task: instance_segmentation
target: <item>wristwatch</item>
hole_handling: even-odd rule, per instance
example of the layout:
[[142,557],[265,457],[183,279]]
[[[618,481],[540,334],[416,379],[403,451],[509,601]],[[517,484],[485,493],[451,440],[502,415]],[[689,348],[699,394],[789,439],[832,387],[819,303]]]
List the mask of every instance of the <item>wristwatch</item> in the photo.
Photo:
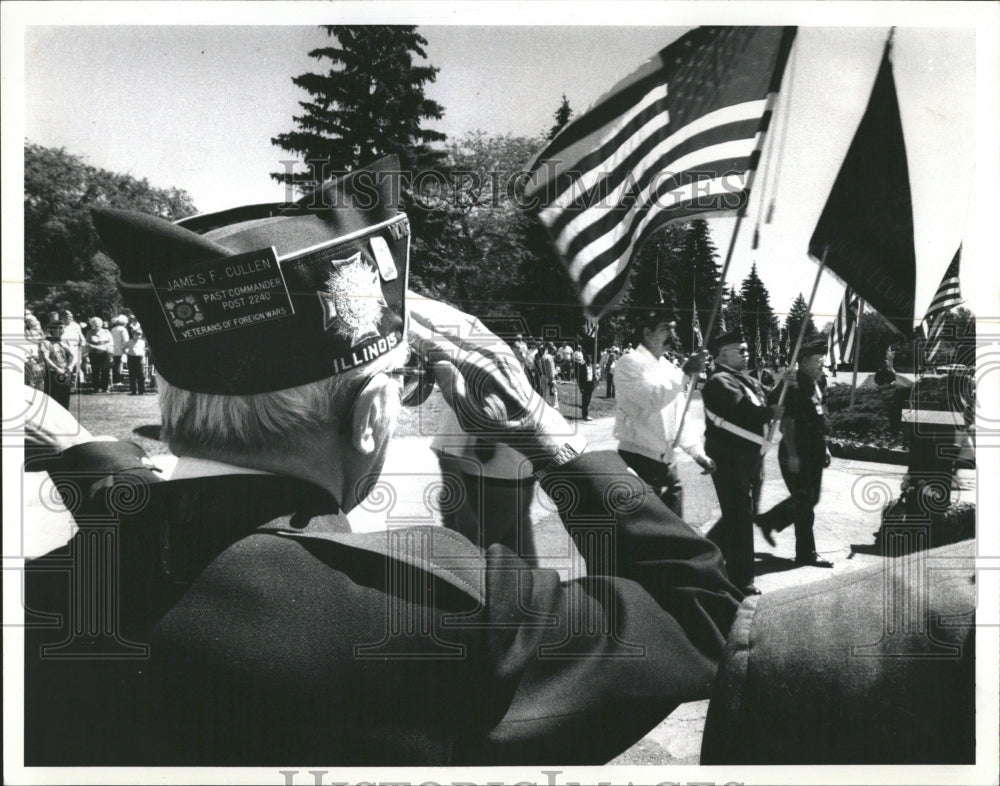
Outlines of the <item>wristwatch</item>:
[[570,442],[564,443],[550,460],[544,465],[532,473],[538,482],[542,480],[547,476],[564,465],[576,458],[586,450],[588,444],[586,440],[581,440],[575,445]]

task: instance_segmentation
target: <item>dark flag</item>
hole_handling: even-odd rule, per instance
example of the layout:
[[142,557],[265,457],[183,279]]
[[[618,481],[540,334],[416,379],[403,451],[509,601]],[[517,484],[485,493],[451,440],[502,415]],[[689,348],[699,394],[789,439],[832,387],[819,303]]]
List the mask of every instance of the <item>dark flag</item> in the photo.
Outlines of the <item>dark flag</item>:
[[831,331],[829,339],[829,354],[831,362],[834,366],[838,363],[852,363],[854,358],[855,336],[859,316],[860,298],[851,288],[847,287]]
[[627,285],[630,263],[637,248],[666,222],[711,214],[742,213],[748,201],[751,181],[796,28],[764,27],[701,27],[683,36],[616,85],[590,109],[565,127],[532,162],[525,193],[553,240],[586,311],[599,316],[615,302]]
[[932,362],[941,345],[941,336],[946,316],[949,311],[963,302],[960,291],[959,272],[961,250],[960,246],[944,275],[935,295],[924,318],[927,338],[927,362]]
[[905,147],[890,57],[890,44],[887,44],[869,102],[810,242],[809,253],[818,260],[826,254],[826,266],[846,283],[866,302],[883,316],[904,336],[911,336],[914,322],[915,260],[911,198]]

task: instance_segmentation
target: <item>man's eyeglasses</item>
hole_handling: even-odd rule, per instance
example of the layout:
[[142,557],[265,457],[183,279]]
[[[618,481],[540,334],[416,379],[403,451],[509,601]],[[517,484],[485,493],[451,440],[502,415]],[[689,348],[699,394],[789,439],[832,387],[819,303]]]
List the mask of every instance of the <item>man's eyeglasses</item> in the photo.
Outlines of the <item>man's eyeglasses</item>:
[[419,406],[428,398],[434,387],[434,378],[422,357],[415,352],[411,352],[405,366],[394,369],[388,373],[400,381],[401,393],[401,403],[405,406],[410,407]]

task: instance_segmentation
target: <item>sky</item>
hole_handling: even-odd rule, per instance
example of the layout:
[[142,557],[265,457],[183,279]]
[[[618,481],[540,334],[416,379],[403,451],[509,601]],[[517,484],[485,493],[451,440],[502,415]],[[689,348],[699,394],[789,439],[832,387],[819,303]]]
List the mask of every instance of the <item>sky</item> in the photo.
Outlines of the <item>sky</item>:
[[[962,283],[976,313],[996,313],[996,287],[981,285],[984,270],[968,220],[978,156],[996,127],[983,131],[984,107],[995,116],[996,99],[984,100],[981,62],[988,47],[974,27],[982,22],[961,3],[924,17],[909,8],[895,19],[882,14],[827,14],[828,5],[783,4],[765,19],[743,4],[691,6],[623,4],[566,16],[567,4],[556,4],[526,18],[520,3],[489,5],[479,15],[447,5],[394,6],[405,11],[380,19],[386,7],[330,6],[319,16],[315,6],[240,7],[242,15],[206,9],[208,26],[194,13],[179,27],[176,12],[141,14],[129,3],[112,6],[114,26],[99,14],[82,15],[66,5],[62,14],[35,16],[23,30],[23,138],[83,156],[90,164],[188,190],[201,212],[284,198],[284,191],[267,176],[291,156],[270,143],[270,137],[288,129],[305,93],[293,85],[290,77],[316,69],[308,51],[329,41],[318,22],[389,21],[419,22],[430,64],[441,69],[426,93],[445,107],[444,118],[433,126],[454,138],[472,130],[532,136],[548,128],[564,93],[577,113],[642,62],[696,23],[802,23],[779,103],[778,130],[786,124],[776,180],[757,179],[748,217],[740,229],[727,282],[738,285],[755,262],[777,312],[784,312],[798,293],[810,294],[817,268],[804,251],[869,96],[890,24],[897,21],[893,60],[910,165],[918,266],[916,309],[921,315],[960,241],[966,240]],[[843,285],[824,273],[814,309],[820,327],[837,309]],[[754,251],[749,245],[762,199],[775,202],[774,222],[761,227],[761,246]],[[722,258],[736,226],[730,218],[709,222]],[[621,19],[643,19],[643,25],[619,26]]]

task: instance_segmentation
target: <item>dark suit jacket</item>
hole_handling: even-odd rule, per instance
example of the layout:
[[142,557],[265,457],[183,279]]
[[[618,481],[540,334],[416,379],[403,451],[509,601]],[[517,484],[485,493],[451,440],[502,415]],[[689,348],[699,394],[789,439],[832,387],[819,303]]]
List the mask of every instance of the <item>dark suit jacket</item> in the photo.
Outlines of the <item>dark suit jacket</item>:
[[[127,511],[107,504],[104,520],[84,526],[71,545],[28,566],[27,600],[33,619],[47,622],[28,629],[26,656],[26,760],[27,764],[270,765],[288,764],[391,765],[602,763],[633,743],[684,701],[706,698],[741,594],[727,581],[717,548],[687,527],[613,453],[585,454],[542,482],[587,560],[589,577],[564,583],[555,571],[531,568],[501,545],[479,550],[460,535],[439,527],[412,527],[376,534],[353,534],[333,500],[317,487],[280,476],[236,475],[150,484]],[[94,624],[99,603],[115,611]],[[102,577],[103,602],[93,593],[94,577]],[[63,657],[70,649],[91,654],[88,660]]]
[[[757,381],[744,372],[739,372],[722,365],[717,365],[715,371],[707,381],[702,393],[705,409],[741,428],[759,435],[765,436],[765,427],[771,418],[765,396]],[[706,432],[705,449],[709,456],[716,457],[728,455],[751,457],[760,453],[760,445],[740,437],[712,423],[706,415]]]

